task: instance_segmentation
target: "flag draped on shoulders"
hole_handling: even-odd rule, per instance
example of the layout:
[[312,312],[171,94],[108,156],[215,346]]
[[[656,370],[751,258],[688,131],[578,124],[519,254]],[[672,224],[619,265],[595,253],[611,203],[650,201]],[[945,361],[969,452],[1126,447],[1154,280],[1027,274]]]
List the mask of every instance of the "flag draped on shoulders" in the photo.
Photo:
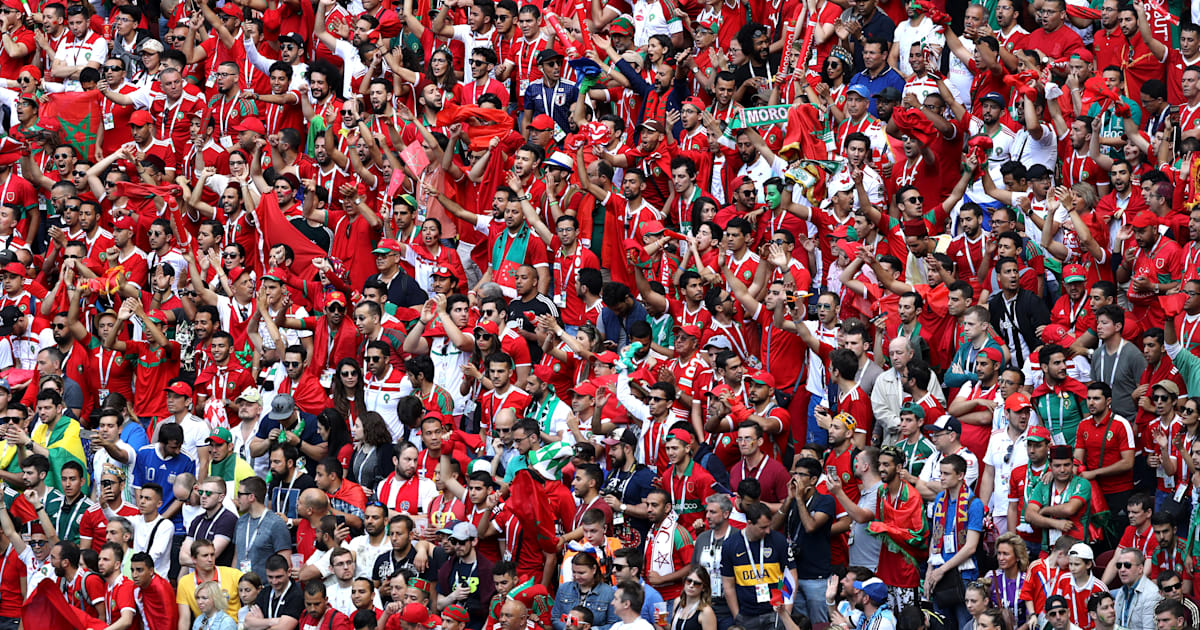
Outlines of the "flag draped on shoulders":
[[888,499],[886,488],[881,488],[879,499],[879,520],[873,521],[868,526],[869,533],[882,541],[889,550],[902,556],[915,567],[927,558],[928,536],[928,525],[924,517],[922,500],[913,487],[907,482],[903,482],[898,499],[894,502]]

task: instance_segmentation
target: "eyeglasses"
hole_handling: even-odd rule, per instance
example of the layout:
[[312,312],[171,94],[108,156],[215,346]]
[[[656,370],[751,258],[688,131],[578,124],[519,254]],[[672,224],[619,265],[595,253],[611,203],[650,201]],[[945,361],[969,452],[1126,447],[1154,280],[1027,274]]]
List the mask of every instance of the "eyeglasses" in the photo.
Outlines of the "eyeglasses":
[[684,581],[686,585],[699,586],[703,586],[703,583],[700,579],[690,578]]
[[1053,617],[1064,616],[1068,614],[1068,611],[1064,609],[1057,609],[1053,611],[1047,611],[1046,615],[1049,617]]
[[185,36],[177,35],[166,35],[163,39],[168,42],[184,41]]
[[737,443],[751,443],[758,439],[757,437],[745,436],[739,436],[735,438]]

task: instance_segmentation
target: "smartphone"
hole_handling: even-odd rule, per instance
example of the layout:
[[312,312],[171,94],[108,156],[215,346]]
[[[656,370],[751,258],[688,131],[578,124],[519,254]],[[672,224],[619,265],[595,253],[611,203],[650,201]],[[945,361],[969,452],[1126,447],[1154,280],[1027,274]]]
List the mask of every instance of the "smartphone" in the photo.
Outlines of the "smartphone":
[[825,470],[827,477],[831,479],[838,479],[838,472],[836,466],[828,465]]
[[79,432],[79,437],[83,440],[93,440],[98,436],[98,432],[96,430],[86,429],[81,429]]

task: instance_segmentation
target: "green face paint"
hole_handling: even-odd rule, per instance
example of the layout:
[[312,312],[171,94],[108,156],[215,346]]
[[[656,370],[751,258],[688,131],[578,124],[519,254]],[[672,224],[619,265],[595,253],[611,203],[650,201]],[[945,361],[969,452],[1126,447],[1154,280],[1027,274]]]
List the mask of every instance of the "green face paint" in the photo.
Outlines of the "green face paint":
[[782,193],[776,186],[768,186],[764,192],[764,197],[767,203],[768,208],[772,210],[776,209],[780,206]]

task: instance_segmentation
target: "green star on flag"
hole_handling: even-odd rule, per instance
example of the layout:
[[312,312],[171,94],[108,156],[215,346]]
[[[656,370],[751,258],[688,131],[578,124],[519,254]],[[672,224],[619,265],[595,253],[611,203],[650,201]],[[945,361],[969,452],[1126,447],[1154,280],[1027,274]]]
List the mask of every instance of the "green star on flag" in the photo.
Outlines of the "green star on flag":
[[95,150],[102,119],[100,101],[102,97],[97,90],[82,92],[69,92],[49,94],[40,109],[38,124],[44,128],[60,128],[64,140],[76,149],[78,154],[89,160],[95,160]]

